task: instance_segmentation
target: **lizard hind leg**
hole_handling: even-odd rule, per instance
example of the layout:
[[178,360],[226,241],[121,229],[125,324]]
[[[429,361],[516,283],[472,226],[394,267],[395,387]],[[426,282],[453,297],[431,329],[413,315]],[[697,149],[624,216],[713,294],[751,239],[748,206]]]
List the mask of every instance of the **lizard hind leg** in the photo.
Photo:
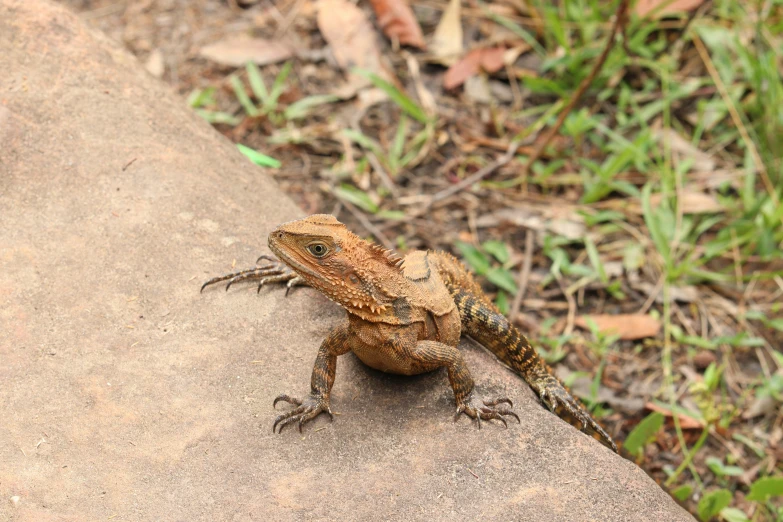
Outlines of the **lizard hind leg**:
[[557,378],[552,375],[551,370],[526,339],[483,295],[479,295],[456,288],[452,295],[459,310],[465,332],[495,354],[499,359],[527,382],[547,407],[558,416],[613,450],[617,452],[616,444],[604,430],[589,414],[580,403]]
[[501,422],[507,427],[505,416],[513,417],[520,423],[519,417],[510,409],[514,406],[510,399],[503,397],[483,401],[477,398],[474,393],[474,383],[463,357],[457,348],[435,341],[422,340],[418,342],[410,355],[424,367],[428,368],[447,367],[449,380],[454,393],[457,409],[454,419],[455,421],[463,414],[477,421],[477,425],[480,430],[482,420],[487,421],[494,419]]

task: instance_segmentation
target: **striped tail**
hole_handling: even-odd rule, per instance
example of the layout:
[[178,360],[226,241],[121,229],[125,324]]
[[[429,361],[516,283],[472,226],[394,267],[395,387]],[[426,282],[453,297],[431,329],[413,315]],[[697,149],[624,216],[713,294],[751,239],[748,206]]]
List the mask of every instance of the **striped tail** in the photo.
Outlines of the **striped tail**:
[[519,332],[485,295],[472,276],[458,260],[448,254],[438,253],[433,258],[439,273],[446,284],[459,310],[463,327],[463,332],[469,335],[488,349],[502,362],[526,381],[548,407],[557,415],[570,424],[596,439],[617,453],[617,447],[611,438],[599,424],[592,418],[582,405],[552,373],[551,369],[530,344],[527,338]]

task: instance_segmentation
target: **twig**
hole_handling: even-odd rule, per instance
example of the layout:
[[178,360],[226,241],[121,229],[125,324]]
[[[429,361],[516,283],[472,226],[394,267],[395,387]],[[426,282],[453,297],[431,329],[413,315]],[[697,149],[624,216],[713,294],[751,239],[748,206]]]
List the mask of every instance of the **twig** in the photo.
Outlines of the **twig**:
[[646,314],[649,309],[655,301],[663,288],[665,281],[665,275],[661,275],[652,291],[649,294],[647,299],[640,309],[638,310],[637,314],[641,315]]
[[570,335],[574,329],[577,304],[572,294],[567,289],[563,280],[562,276],[558,274],[555,278],[560,288],[568,303],[568,311],[566,327],[563,332],[564,335]]
[[512,141],[505,154],[492,163],[486,166],[467,178],[435,194],[426,206],[428,208],[437,202],[453,195],[470,186],[488,176],[497,169],[511,161],[520,145],[522,141]]
[[388,249],[392,249],[395,247],[382,231],[381,231],[374,225],[373,225],[365,215],[351,203],[347,201],[342,201],[343,204],[349,211],[360,223],[360,224]]
[[275,33],[275,38],[282,38],[288,30],[291,25],[296,18],[300,11],[304,0],[298,0],[295,4],[291,9],[285,16],[281,23],[280,21],[277,29]]
[[123,171],[123,172],[127,170],[127,168],[131,166],[137,159],[135,156],[133,159],[132,159],[123,166],[121,170]]
[[[399,195],[396,185],[392,179],[383,167],[375,154],[369,150],[365,150],[365,154],[369,162],[385,187],[388,189],[394,199],[400,196]],[[351,128],[361,134],[361,130],[358,119],[354,119],[351,123]],[[350,147],[345,153],[350,154]]]
[[[561,111],[556,122],[539,142],[523,167],[519,177],[523,178],[527,175],[532,164],[539,159],[550,142],[559,131],[568,115],[573,109],[591,84],[603,66],[611,49],[613,48],[617,33],[625,20],[629,0],[620,0],[616,13],[616,19],[603,51],[595,63],[590,73],[580,84],[570,101]],[[491,164],[485,167],[469,177],[454,185],[435,194],[427,207],[460,191],[487,177],[496,170],[511,161],[520,145],[520,141],[515,140],[511,142],[506,153]]]
[[520,270],[519,277],[517,282],[518,290],[513,300],[509,314],[509,320],[513,322],[518,314],[527,288],[532,265],[532,258],[534,243],[534,231],[529,229],[526,231],[524,259],[523,264]]
[[393,198],[396,198],[400,195],[394,182],[382,166],[376,155],[371,151],[365,151],[367,159],[380,178],[385,187],[389,190]]
[[609,53],[614,46],[616,35],[625,22],[629,0],[620,0],[615,15],[615,21],[602,53],[594,64],[592,69],[588,76],[581,82],[573,96],[569,102],[561,111],[556,122],[539,142],[531,154],[518,177],[522,178],[526,177],[534,162],[540,158],[544,150],[559,131],[568,115],[574,108],[587,89],[592,83],[602,68],[607,58]]

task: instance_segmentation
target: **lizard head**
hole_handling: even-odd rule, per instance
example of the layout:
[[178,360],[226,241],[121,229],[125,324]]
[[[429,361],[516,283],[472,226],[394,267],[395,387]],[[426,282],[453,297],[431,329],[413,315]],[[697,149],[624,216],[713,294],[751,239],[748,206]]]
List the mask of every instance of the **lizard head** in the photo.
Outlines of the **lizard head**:
[[401,277],[399,258],[391,252],[365,241],[351,232],[333,216],[320,214],[282,224],[269,234],[268,245],[277,257],[286,264],[310,285],[351,312],[361,316],[382,311],[397,297],[392,289],[397,278]]

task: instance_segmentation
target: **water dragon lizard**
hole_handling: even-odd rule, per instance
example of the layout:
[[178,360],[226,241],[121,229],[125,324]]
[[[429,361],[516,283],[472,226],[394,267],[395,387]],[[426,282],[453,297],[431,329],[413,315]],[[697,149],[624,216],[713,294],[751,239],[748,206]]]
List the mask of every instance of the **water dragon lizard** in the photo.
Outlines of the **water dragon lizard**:
[[512,411],[512,401],[505,397],[482,400],[477,396],[473,379],[457,346],[461,335],[468,335],[495,354],[497,358],[525,380],[549,409],[568,422],[615,451],[617,447],[611,438],[559,381],[523,335],[499,311],[464,266],[447,252],[414,251],[401,258],[394,252],[361,239],[331,215],[313,215],[306,218],[282,224],[269,234],[268,245],[278,259],[265,255],[260,257],[255,267],[210,279],[201,288],[227,280],[226,290],[238,281],[256,281],[259,289],[267,283],[287,283],[288,289],[299,284],[311,285],[347,311],[347,319],[331,330],[319,348],[312,374],[310,394],[301,399],[284,394],[274,399],[273,408],[281,401],[293,405],[292,409],[276,417],[272,430],[296,423],[301,431],[303,425],[325,411],[331,418],[330,393],[335,377],[337,357],[351,351],[368,366],[385,372],[414,375],[446,367],[457,406],[455,420],[463,413],[478,422],[495,419],[506,425],[506,417],[520,418]]

